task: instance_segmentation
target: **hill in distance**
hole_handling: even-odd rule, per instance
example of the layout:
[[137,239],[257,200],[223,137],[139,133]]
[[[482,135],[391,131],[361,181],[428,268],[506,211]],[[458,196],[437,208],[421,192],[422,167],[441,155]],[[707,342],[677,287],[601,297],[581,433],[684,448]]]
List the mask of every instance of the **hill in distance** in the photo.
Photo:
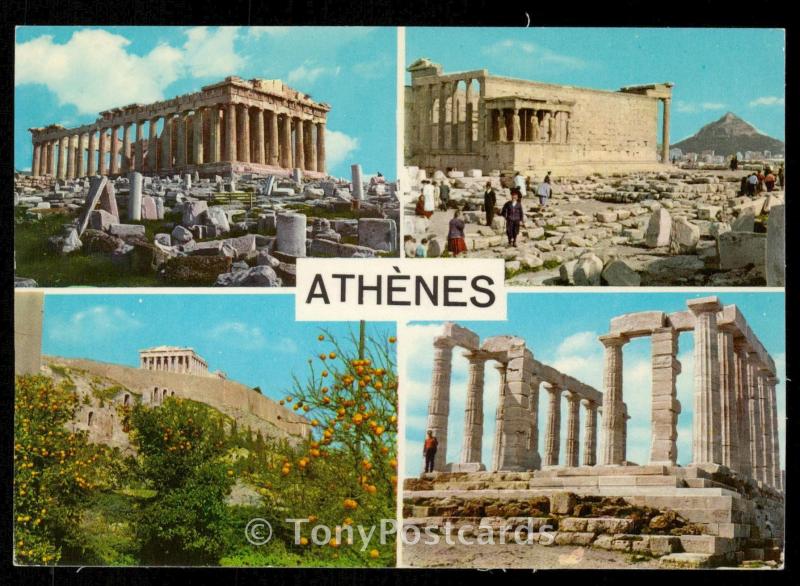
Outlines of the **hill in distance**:
[[727,156],[737,152],[769,150],[773,153],[784,153],[785,146],[784,142],[761,133],[749,123],[729,111],[719,119],[704,126],[694,135],[672,145],[672,147],[681,149],[684,153],[691,152],[699,153],[705,150],[714,150],[717,155]]

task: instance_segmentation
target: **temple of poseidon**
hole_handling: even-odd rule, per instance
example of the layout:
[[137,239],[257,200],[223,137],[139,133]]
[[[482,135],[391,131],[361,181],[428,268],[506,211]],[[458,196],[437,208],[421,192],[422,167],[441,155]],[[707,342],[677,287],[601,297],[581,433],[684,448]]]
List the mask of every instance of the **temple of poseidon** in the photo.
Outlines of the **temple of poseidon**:
[[[780,463],[775,363],[735,305],[723,305],[716,296],[688,300],[686,310],[672,313],[651,310],[612,318],[609,333],[598,338],[605,348],[604,388],[601,392],[537,360],[523,338],[497,335],[481,341],[476,333],[452,323],[445,323],[443,334],[435,338],[431,388],[427,426],[440,441],[433,473],[405,480],[406,523],[423,525],[442,521],[448,514],[458,516],[451,502],[474,514],[476,499],[498,499],[498,503],[545,496],[551,499],[550,513],[556,512],[566,493],[575,502],[611,497],[624,499],[626,505],[673,511],[693,533],[671,538],[665,554],[677,554],[676,565],[686,562],[682,554],[701,554],[701,566],[780,554],[784,515],[783,478]],[[628,412],[624,396],[648,390],[623,388],[623,348],[632,338],[650,337],[652,354],[651,435],[648,462],[630,462],[626,453]],[[691,457],[687,466],[677,465],[678,416],[682,408],[676,394],[676,380],[681,371],[677,343],[681,332],[694,333],[694,380]],[[469,365],[463,433],[448,431],[452,356],[454,349],[462,349]],[[482,461],[484,372],[487,361],[500,370],[500,385],[491,462]],[[571,532],[585,532],[586,521],[564,524],[562,544],[589,545],[597,536],[576,538]],[[538,426],[540,388],[546,393],[546,428],[542,439]],[[447,462],[447,442],[461,435],[459,461]],[[447,497],[451,506],[437,518],[437,499]],[[566,435],[562,445],[562,398],[566,406]],[[585,517],[571,506],[563,514]],[[614,533],[639,533],[631,527]]]
[[313,101],[309,96],[285,85],[279,80],[252,79],[248,81],[232,75],[220,82],[202,87],[201,91],[146,105],[134,104],[103,111],[94,123],[68,129],[56,124],[30,129],[33,143],[32,175],[71,179],[99,174],[115,176],[137,171],[149,174],[197,172],[202,176],[228,175],[232,172],[289,175],[296,167],[312,178],[325,176],[325,124],[330,105]]
[[[669,132],[672,83],[658,83],[624,87],[617,92],[550,84],[492,75],[485,69],[445,74],[441,65],[424,58],[410,64],[411,85],[405,87],[405,161],[407,166],[416,166],[430,171],[453,168],[461,170],[480,169],[486,174],[493,170],[512,171],[550,170],[561,176],[591,173],[660,170],[669,160]],[[662,138],[659,154],[658,131],[659,104],[662,104]]]

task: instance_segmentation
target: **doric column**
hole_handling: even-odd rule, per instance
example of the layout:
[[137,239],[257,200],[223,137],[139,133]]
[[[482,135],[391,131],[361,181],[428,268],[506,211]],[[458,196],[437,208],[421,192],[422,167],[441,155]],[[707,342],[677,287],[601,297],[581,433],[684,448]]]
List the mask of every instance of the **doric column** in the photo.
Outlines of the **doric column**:
[[99,130],[98,174],[105,177],[109,172],[109,165],[107,160],[107,156],[109,153],[109,133],[108,128],[101,127]]
[[34,178],[40,176],[41,147],[40,143],[33,141],[33,156],[31,168],[31,173]]
[[759,479],[766,484],[771,484],[773,475],[772,460],[771,411],[771,407],[768,402],[767,397],[768,391],[766,383],[766,378],[768,371],[763,365],[759,365],[757,373],[758,396],[760,413],[760,431],[761,437],[760,446],[762,454],[763,467],[762,475]]
[[96,138],[97,130],[93,128],[89,131],[88,143],[87,175],[91,177],[97,175],[97,140]]
[[599,337],[605,348],[604,384],[603,405],[603,450],[601,462],[604,465],[618,465],[623,463],[625,423],[623,415],[623,356],[622,347],[629,339],[623,335],[608,334]]
[[486,358],[477,353],[464,353],[469,362],[468,382],[465,411],[463,443],[461,457],[461,462],[466,464],[481,463],[483,424],[484,371]]
[[280,166],[287,169],[291,169],[293,165],[292,162],[292,127],[291,116],[284,113],[282,123],[281,157]]
[[457,94],[458,90],[458,82],[456,79],[451,85],[451,109],[450,107],[451,116],[450,133],[451,131],[450,141],[450,145],[453,150],[458,150],[459,144],[458,132],[459,128],[459,115],[458,98]]
[[720,371],[718,345],[717,313],[722,307],[716,297],[709,297],[689,300],[686,304],[695,316],[694,345],[694,401],[693,424],[693,464],[721,464],[720,419]]
[[324,122],[321,122],[316,124],[317,158],[317,166],[316,170],[321,173],[325,173],[326,171],[325,135],[326,126]]
[[451,339],[444,337],[437,337],[434,342],[434,358],[432,375],[431,396],[429,403],[427,425],[427,431],[431,431],[438,442],[437,452],[434,463],[434,471],[441,471],[445,469],[447,453],[447,438],[450,396],[450,387],[452,363],[452,350],[454,345]]
[[559,465],[560,445],[561,402],[561,396],[562,390],[557,384],[546,382],[542,386],[548,394],[548,417],[545,435],[545,450],[543,466],[555,466]]
[[249,109],[247,105],[241,104],[237,113],[238,119],[239,134],[238,139],[237,150],[238,160],[245,162],[250,162],[250,135],[249,131],[250,123]]
[[506,437],[505,430],[505,397],[507,393],[506,379],[507,373],[507,364],[500,363],[493,366],[498,370],[500,381],[495,417],[495,431],[492,461],[492,471],[498,471],[502,466],[504,447],[503,443]]
[[76,159],[76,177],[83,177],[87,176],[86,165],[88,155],[84,153],[85,150],[88,146],[88,133],[82,133],[78,135]]
[[158,141],[157,128],[158,118],[156,117],[149,120],[147,152],[147,165],[148,169],[151,173],[157,171],[158,161]]
[[188,121],[188,115],[184,112],[180,112],[175,120],[176,129],[177,131],[175,165],[177,168],[182,169],[187,165],[187,141],[186,132]]
[[135,141],[134,150],[135,156],[132,168],[138,171],[144,171],[144,157],[143,142],[144,120],[141,119],[134,122],[135,128]]
[[226,160],[232,162],[237,161],[237,106],[234,102],[227,105],[226,120],[226,150],[225,154]]
[[126,173],[132,170],[131,143],[130,139],[131,135],[130,130],[130,124],[126,122],[122,125],[123,137],[122,167],[122,171]]
[[514,107],[512,117],[512,136],[511,140],[514,142],[519,142],[521,139],[521,125],[520,120],[519,109],[515,108]]
[[77,148],[77,141],[75,135],[71,135],[68,137],[67,148],[68,148],[66,177],[69,179],[73,179],[76,177],[75,168],[75,163]]
[[771,407],[771,417],[772,421],[771,430],[772,449],[773,459],[773,471],[772,484],[775,489],[779,490],[783,490],[782,479],[782,470],[780,456],[781,451],[780,448],[779,425],[777,406],[776,385],[778,380],[771,372],[767,377],[766,381],[769,394],[769,403]]
[[678,332],[671,327],[655,329],[651,335],[651,366],[652,370],[651,409],[651,440],[650,463],[657,464],[675,465],[677,458],[677,423],[681,408],[677,399],[676,382],[681,370],[681,366],[677,359],[678,349]]
[[48,152],[52,150],[50,141],[43,141],[41,144],[41,161],[40,166],[41,170],[41,174],[46,176],[50,174],[50,153]]
[[477,80],[479,85],[478,106],[477,135],[477,140],[478,146],[474,150],[478,152],[483,152],[487,138],[487,116],[484,98],[485,88],[485,79]]
[[579,463],[579,455],[580,443],[579,430],[580,418],[579,414],[580,406],[580,395],[568,390],[565,394],[567,401],[567,410],[568,414],[567,421],[567,432],[565,446],[566,450],[565,459],[565,466],[570,467],[577,467]]
[[206,158],[207,162],[212,163],[218,163],[221,159],[221,134],[219,108],[216,104],[208,108],[209,122],[209,152]]
[[305,159],[306,169],[313,171],[315,171],[317,167],[316,158],[316,143],[313,135],[314,123],[310,120],[305,120],[303,126],[305,133],[304,139],[305,151]]
[[538,470],[541,466],[541,457],[539,453],[539,427],[538,423],[539,407],[539,388],[541,383],[541,379],[534,375],[530,380],[529,413],[529,437],[528,448],[530,467]]
[[738,461],[735,469],[741,474],[747,477],[753,477],[753,473],[751,461],[750,438],[750,412],[748,386],[747,351],[748,346],[744,337],[736,337],[734,341],[734,368],[738,431]]
[[59,138],[58,147],[58,152],[57,175],[57,179],[65,179],[67,175],[67,163],[68,139],[65,135]]
[[271,166],[279,166],[279,133],[278,116],[275,111],[266,110],[264,114],[268,117],[269,139],[269,157],[268,161]]
[[752,477],[757,480],[761,480],[764,476],[764,467],[762,443],[761,424],[760,403],[758,383],[758,357],[757,353],[748,349],[746,364],[747,378],[746,380],[747,386],[749,413],[750,447],[750,456],[752,473]]
[[161,145],[160,169],[165,170],[171,170],[173,166],[174,149],[173,148],[173,135],[175,131],[175,117],[173,114],[169,114],[164,117],[164,124],[160,141]]
[[110,145],[110,173],[113,175],[117,175],[120,171],[119,148],[119,126],[111,126]]
[[195,110],[193,118],[193,162],[196,167],[203,164],[204,162],[203,125],[203,115],[206,108],[199,108]]
[[670,126],[670,112],[671,98],[663,98],[663,103],[662,150],[661,154],[663,163],[669,163],[670,131],[669,124]]
[[439,98],[438,133],[438,141],[437,145],[439,150],[444,150],[446,145],[446,116],[447,86],[447,82],[441,82],[439,89]]
[[730,469],[736,469],[738,461],[738,425],[736,403],[735,374],[735,360],[733,336],[733,326],[728,324],[718,326],[718,342],[720,377],[720,401],[721,463]]
[[301,169],[305,169],[304,137],[303,126],[303,120],[300,118],[294,118],[295,140],[295,149],[294,166]]
[[585,416],[584,421],[582,466],[595,466],[596,464],[597,411],[597,406],[595,402],[584,398],[581,402],[584,408]]
[[255,148],[254,157],[254,162],[258,164],[265,164],[266,161],[265,156],[265,145],[264,122],[264,117],[262,109],[255,109],[255,139],[254,144]]
[[463,149],[466,152],[471,152],[473,148],[473,111],[472,82],[471,78],[466,80],[465,102],[464,142]]

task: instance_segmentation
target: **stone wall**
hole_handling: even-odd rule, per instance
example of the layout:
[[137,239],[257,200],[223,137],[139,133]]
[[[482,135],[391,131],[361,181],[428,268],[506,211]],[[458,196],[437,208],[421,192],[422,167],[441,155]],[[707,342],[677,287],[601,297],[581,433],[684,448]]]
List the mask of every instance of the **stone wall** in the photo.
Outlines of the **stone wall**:
[[38,374],[41,366],[41,351],[44,295],[43,291],[16,291],[14,298],[14,345],[15,371],[16,375],[33,374]]

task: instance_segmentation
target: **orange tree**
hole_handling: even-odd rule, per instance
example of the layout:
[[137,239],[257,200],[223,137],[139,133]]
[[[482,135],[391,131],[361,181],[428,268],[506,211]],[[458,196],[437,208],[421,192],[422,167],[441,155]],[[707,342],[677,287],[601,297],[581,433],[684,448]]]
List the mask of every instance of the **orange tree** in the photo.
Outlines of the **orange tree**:
[[16,377],[14,425],[14,511],[15,561],[20,564],[53,564],[83,559],[84,555],[80,524],[81,514],[92,490],[112,488],[122,465],[118,454],[109,447],[88,443],[86,432],[70,430],[80,399],[67,379],[56,385],[51,377],[37,375]]
[[[393,535],[382,546],[378,541],[382,521],[396,519],[397,455],[397,400],[398,386],[394,336],[372,332],[368,334],[363,329],[360,338],[352,334],[343,343],[324,329],[317,338],[314,358],[309,359],[308,375],[303,379],[293,375],[293,389],[279,402],[308,418],[312,427],[311,435],[297,447],[283,443],[268,452],[262,465],[251,479],[265,498],[266,507],[277,523],[272,525],[291,551],[324,560],[338,559],[339,563],[359,565],[393,565],[395,548]],[[317,533],[317,542],[328,542],[323,546],[315,545],[311,529],[319,524],[331,530],[331,540],[327,540],[324,533]],[[358,532],[359,525],[368,531],[375,526],[375,532],[365,549]],[[284,522],[289,518],[306,520],[300,524],[300,542],[295,544],[295,526]],[[353,544],[347,543],[348,531],[353,531]],[[339,540],[336,536],[337,527],[341,531]]]
[[225,416],[206,405],[185,399],[169,398],[159,407],[134,406],[126,423],[130,427],[132,440],[137,449],[141,478],[158,493],[142,505],[135,521],[135,533],[141,548],[141,562],[153,564],[215,565],[224,551],[229,518],[226,501],[234,481],[233,472],[224,460],[230,443],[224,430]]

